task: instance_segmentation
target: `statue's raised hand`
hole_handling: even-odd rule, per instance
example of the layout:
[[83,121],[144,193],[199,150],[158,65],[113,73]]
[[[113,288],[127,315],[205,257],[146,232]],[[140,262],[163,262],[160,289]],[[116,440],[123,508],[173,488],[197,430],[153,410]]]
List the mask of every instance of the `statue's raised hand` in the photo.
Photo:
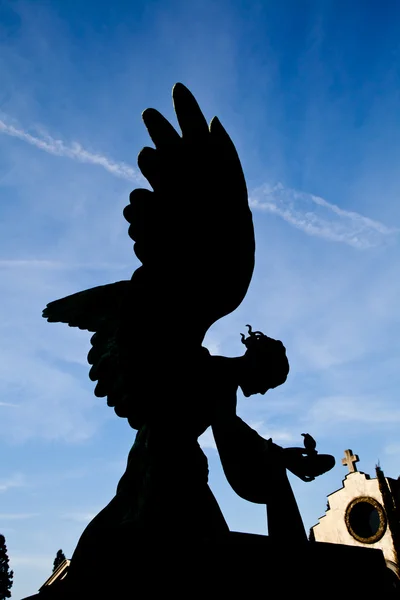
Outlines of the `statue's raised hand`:
[[304,448],[289,448],[283,449],[283,460],[284,464],[287,469],[305,482],[313,481],[316,477],[321,475],[332,469],[335,464],[335,459],[332,455],[318,454],[316,447],[316,443],[310,434],[301,434],[304,438]]

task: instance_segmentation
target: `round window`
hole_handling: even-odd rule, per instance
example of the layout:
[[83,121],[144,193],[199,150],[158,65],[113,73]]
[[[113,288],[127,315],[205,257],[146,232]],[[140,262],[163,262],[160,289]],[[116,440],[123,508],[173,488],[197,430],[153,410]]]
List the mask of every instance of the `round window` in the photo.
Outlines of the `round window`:
[[351,535],[359,542],[371,544],[376,542],[381,539],[385,532],[386,528],[386,516],[383,508],[380,503],[373,498],[369,497],[360,497],[353,500],[348,506],[346,510],[345,519],[347,527]]

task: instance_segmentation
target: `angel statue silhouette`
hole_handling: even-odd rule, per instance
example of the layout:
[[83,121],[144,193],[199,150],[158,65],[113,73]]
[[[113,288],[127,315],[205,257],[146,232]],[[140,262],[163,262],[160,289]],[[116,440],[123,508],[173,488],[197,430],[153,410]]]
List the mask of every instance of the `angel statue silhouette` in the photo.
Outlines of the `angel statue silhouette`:
[[138,432],[115,496],[83,532],[72,559],[71,572],[87,568],[88,556],[100,556],[104,540],[131,539],[172,536],[176,539],[213,539],[230,531],[208,484],[207,460],[198,443],[198,437],[211,425],[226,477],[237,494],[249,501],[267,505],[270,535],[274,535],[274,525],[285,512],[285,526],[280,525],[279,534],[306,537],[286,473],[288,469],[307,482],[333,467],[334,457],[318,454],[314,444],[301,448],[283,449],[260,436],[235,414],[238,387],[245,395],[262,394],[284,383],[288,375],[289,367],[284,344],[251,328],[241,337],[246,349],[242,356],[231,358],[212,355],[202,344],[208,329],[217,321],[237,309],[246,295],[254,268],[255,240],[244,175],[234,144],[216,116],[208,125],[194,97],[184,85],[177,83],[173,89],[173,104],[182,135],[155,109],[146,109],[142,117],[155,148],[145,147],[139,154],[138,167],[153,189],[134,189],[124,213],[140,264],[131,279],[89,289],[49,303],[42,314],[50,322],[60,322],[93,332],[88,360],[91,380],[96,381],[95,396],[107,398],[107,403]]

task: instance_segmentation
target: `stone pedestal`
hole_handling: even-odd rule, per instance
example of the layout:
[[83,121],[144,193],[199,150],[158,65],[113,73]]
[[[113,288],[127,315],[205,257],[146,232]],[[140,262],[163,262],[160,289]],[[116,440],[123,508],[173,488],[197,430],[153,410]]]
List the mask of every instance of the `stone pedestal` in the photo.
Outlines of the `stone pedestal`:
[[212,598],[308,598],[339,597],[349,599],[361,597],[389,599],[400,597],[392,587],[389,573],[380,550],[316,542],[307,542],[301,545],[283,541],[278,544],[267,537],[240,533],[230,533],[225,539],[215,543],[182,547],[172,540],[132,545],[119,554],[118,560],[113,561],[108,554],[112,549],[105,543],[104,564],[88,565],[84,580],[78,581],[71,576],[37,595],[37,600],[54,599],[61,600],[102,599],[156,598],[169,597],[190,599],[199,597]]

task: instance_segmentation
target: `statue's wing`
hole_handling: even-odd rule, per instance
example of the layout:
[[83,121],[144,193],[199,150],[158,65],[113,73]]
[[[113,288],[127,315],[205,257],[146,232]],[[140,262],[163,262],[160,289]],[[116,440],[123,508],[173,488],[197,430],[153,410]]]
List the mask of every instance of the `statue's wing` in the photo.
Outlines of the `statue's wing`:
[[134,250],[144,267],[143,277],[149,290],[160,297],[159,309],[171,319],[180,320],[191,333],[192,339],[201,342],[211,324],[236,309],[245,296],[253,273],[255,248],[253,223],[249,207],[245,180],[239,158],[233,143],[218,119],[214,117],[209,127],[193,95],[180,83],[173,88],[174,107],[182,135],[156,110],[150,108],[143,113],[143,119],[156,148],[143,148],[138,159],[139,168],[154,190],[135,189],[130,196],[130,204],[123,213],[130,224],[129,234],[135,242]]
[[76,327],[93,332],[98,331],[103,328],[114,328],[119,315],[119,310],[124,296],[125,296],[130,285],[130,281],[121,281],[114,283],[100,286],[76,293],[55,301],[48,303],[43,312],[43,317],[50,322],[60,322],[65,323],[72,327]]
[[89,374],[91,381],[97,381],[94,394],[99,397],[107,397],[107,404],[114,407],[116,412],[120,416],[127,416],[128,397],[120,367],[118,340],[118,333],[120,326],[121,316],[127,296],[131,296],[130,291],[131,281],[121,281],[116,283],[100,286],[82,291],[49,303],[43,312],[43,316],[50,322],[61,322],[73,327],[95,332],[91,339],[92,347],[88,355],[88,361],[92,366]]
[[[60,322],[95,333],[90,339],[92,347],[88,354],[88,361],[91,366],[89,373],[90,380],[97,382],[94,392],[97,397],[107,397],[107,404],[113,407],[118,416],[128,418],[130,425],[138,429],[147,417],[150,410],[157,411],[157,402],[152,398],[163,399],[157,388],[165,380],[170,368],[168,354],[157,348],[160,329],[157,310],[158,297],[152,295],[150,288],[143,283],[143,267],[138,267],[130,281],[122,281],[82,291],[49,303],[43,311],[43,316],[50,322]],[[150,386],[154,394],[147,395]],[[166,322],[165,327],[171,327],[171,323]]]

